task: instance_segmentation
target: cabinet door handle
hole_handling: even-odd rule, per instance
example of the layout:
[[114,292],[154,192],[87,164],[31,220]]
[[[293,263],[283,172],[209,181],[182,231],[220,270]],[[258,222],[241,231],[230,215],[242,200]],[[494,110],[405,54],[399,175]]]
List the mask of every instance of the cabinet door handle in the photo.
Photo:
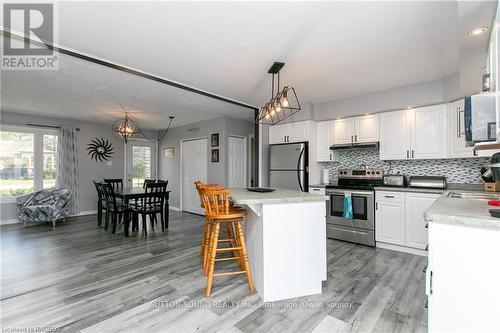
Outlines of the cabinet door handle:
[[460,138],[466,132],[462,132],[461,127],[460,117],[460,113],[464,113],[465,115],[465,110],[460,110],[460,107],[457,114],[457,138]]
[[392,195],[384,195],[385,198],[394,198],[394,196]]
[[355,135],[355,140],[353,141],[357,142],[357,135]]
[[330,152],[330,161],[332,161],[332,154]]
[[375,209],[378,210],[378,202],[375,202]]
[[412,158],[414,158],[414,150],[412,150]]
[[351,142],[354,142],[353,136],[351,136]]
[[425,228],[429,228],[427,227],[429,226],[427,222],[425,225]]
[[409,150],[406,151],[407,159],[409,158]]
[[430,246],[426,245],[425,250],[426,251],[428,251],[428,247]]
[[318,188],[314,188],[311,190],[316,191],[320,191],[320,189]]

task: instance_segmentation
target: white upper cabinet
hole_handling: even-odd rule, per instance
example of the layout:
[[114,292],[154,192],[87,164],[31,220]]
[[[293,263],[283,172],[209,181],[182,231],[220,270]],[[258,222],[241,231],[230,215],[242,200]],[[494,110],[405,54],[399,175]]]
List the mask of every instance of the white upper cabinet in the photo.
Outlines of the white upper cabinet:
[[333,120],[333,144],[345,144],[354,143],[355,127],[355,118],[344,118],[346,119]]
[[411,117],[411,113],[405,110],[405,111],[388,112],[380,114],[380,160],[400,160],[409,158],[410,135],[409,124]]
[[465,128],[464,105],[464,99],[459,100],[448,104],[448,150],[448,157],[453,158],[461,158],[474,157],[473,147],[467,147],[465,137]]
[[379,114],[374,114],[372,115],[368,115],[355,118],[355,142],[360,143],[371,142],[375,142],[379,141]]
[[380,159],[385,160],[420,159],[436,159],[448,157],[447,142],[447,108],[446,104],[437,105],[407,110],[384,113],[380,114]]
[[311,123],[310,121],[303,121],[299,122],[291,123],[289,125],[289,138],[288,142],[300,142],[309,141],[309,139]]
[[333,121],[333,144],[343,144],[358,143],[375,142],[379,141],[379,115],[377,114],[364,116],[341,119]]
[[303,122],[289,123],[269,126],[269,144],[287,143],[300,142],[305,142],[309,141],[309,136],[311,131],[312,121],[301,121]]
[[270,144],[283,143],[287,142],[287,138],[289,135],[289,128],[288,124],[283,124],[281,125],[275,125],[269,126],[269,142]]
[[333,121],[325,121],[321,122],[318,122],[316,127],[317,133],[317,162],[324,162],[337,161],[339,157],[339,153],[331,150],[330,147],[333,142],[332,138],[333,128]]
[[446,122],[447,116],[447,105],[445,104],[431,106],[413,109],[413,121],[414,125],[411,129],[411,158],[420,159],[432,159],[447,158],[447,126]]

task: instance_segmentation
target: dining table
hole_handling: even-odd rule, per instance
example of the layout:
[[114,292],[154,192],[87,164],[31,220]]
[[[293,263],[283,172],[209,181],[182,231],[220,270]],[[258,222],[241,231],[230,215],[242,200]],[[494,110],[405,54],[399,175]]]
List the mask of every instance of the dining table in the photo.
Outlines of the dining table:
[[[125,207],[128,207],[130,200],[139,200],[145,197],[146,195],[145,189],[141,187],[122,187],[124,188],[114,190],[115,197],[121,199]],[[165,196],[163,211],[165,225],[161,226],[168,229],[169,221],[169,195],[171,191],[167,190]],[[130,217],[125,213],[124,222],[124,229],[125,236],[129,237],[129,231]]]

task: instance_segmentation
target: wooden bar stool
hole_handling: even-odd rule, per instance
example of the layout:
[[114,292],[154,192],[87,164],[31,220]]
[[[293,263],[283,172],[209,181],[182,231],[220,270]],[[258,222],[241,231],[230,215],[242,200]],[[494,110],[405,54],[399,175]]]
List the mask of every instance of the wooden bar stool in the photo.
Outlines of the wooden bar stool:
[[[201,242],[200,250],[200,254],[202,266],[206,276],[206,266],[209,243],[210,238],[209,236],[211,228],[210,223],[208,216],[206,216],[203,235]],[[209,190],[224,189],[224,187],[220,185],[216,184],[204,184],[199,181],[194,182],[194,183],[199,195],[200,203],[201,207],[204,208],[203,199],[202,200],[201,190]],[[232,247],[237,247],[237,242],[236,233],[232,225],[226,223],[226,231],[227,237],[218,241],[222,243],[226,242],[230,243]],[[233,212],[238,212],[246,214],[246,210],[242,207],[234,206],[230,201],[230,210]],[[240,260],[238,262],[243,270],[243,264]],[[236,252],[234,255],[237,256]]]
[[[209,297],[211,293],[213,277],[240,274],[247,274],[250,293],[255,291],[253,283],[247,255],[245,242],[241,223],[245,215],[241,210],[238,211],[230,209],[229,199],[230,191],[226,189],[206,189],[200,188],[200,195],[203,203],[208,222],[208,226],[209,241],[204,266],[207,277],[207,285],[205,291],[205,297]],[[235,260],[239,265],[240,271],[214,273],[215,265],[215,261],[225,261],[228,260]],[[221,224],[225,224],[228,231],[228,239],[219,239]],[[217,253],[223,253],[232,251],[234,255],[231,257],[217,258]],[[231,244],[229,247],[219,247],[219,243],[223,242]],[[229,239],[232,233],[228,230],[234,231],[234,240]]]

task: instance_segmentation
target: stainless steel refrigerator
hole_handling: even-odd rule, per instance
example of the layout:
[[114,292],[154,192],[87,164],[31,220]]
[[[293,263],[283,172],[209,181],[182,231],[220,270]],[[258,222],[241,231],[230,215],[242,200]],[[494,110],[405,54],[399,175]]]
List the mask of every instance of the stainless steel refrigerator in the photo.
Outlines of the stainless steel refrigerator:
[[293,144],[284,144],[270,145],[269,174],[269,186],[273,188],[282,188],[308,192],[308,143],[295,143]]

